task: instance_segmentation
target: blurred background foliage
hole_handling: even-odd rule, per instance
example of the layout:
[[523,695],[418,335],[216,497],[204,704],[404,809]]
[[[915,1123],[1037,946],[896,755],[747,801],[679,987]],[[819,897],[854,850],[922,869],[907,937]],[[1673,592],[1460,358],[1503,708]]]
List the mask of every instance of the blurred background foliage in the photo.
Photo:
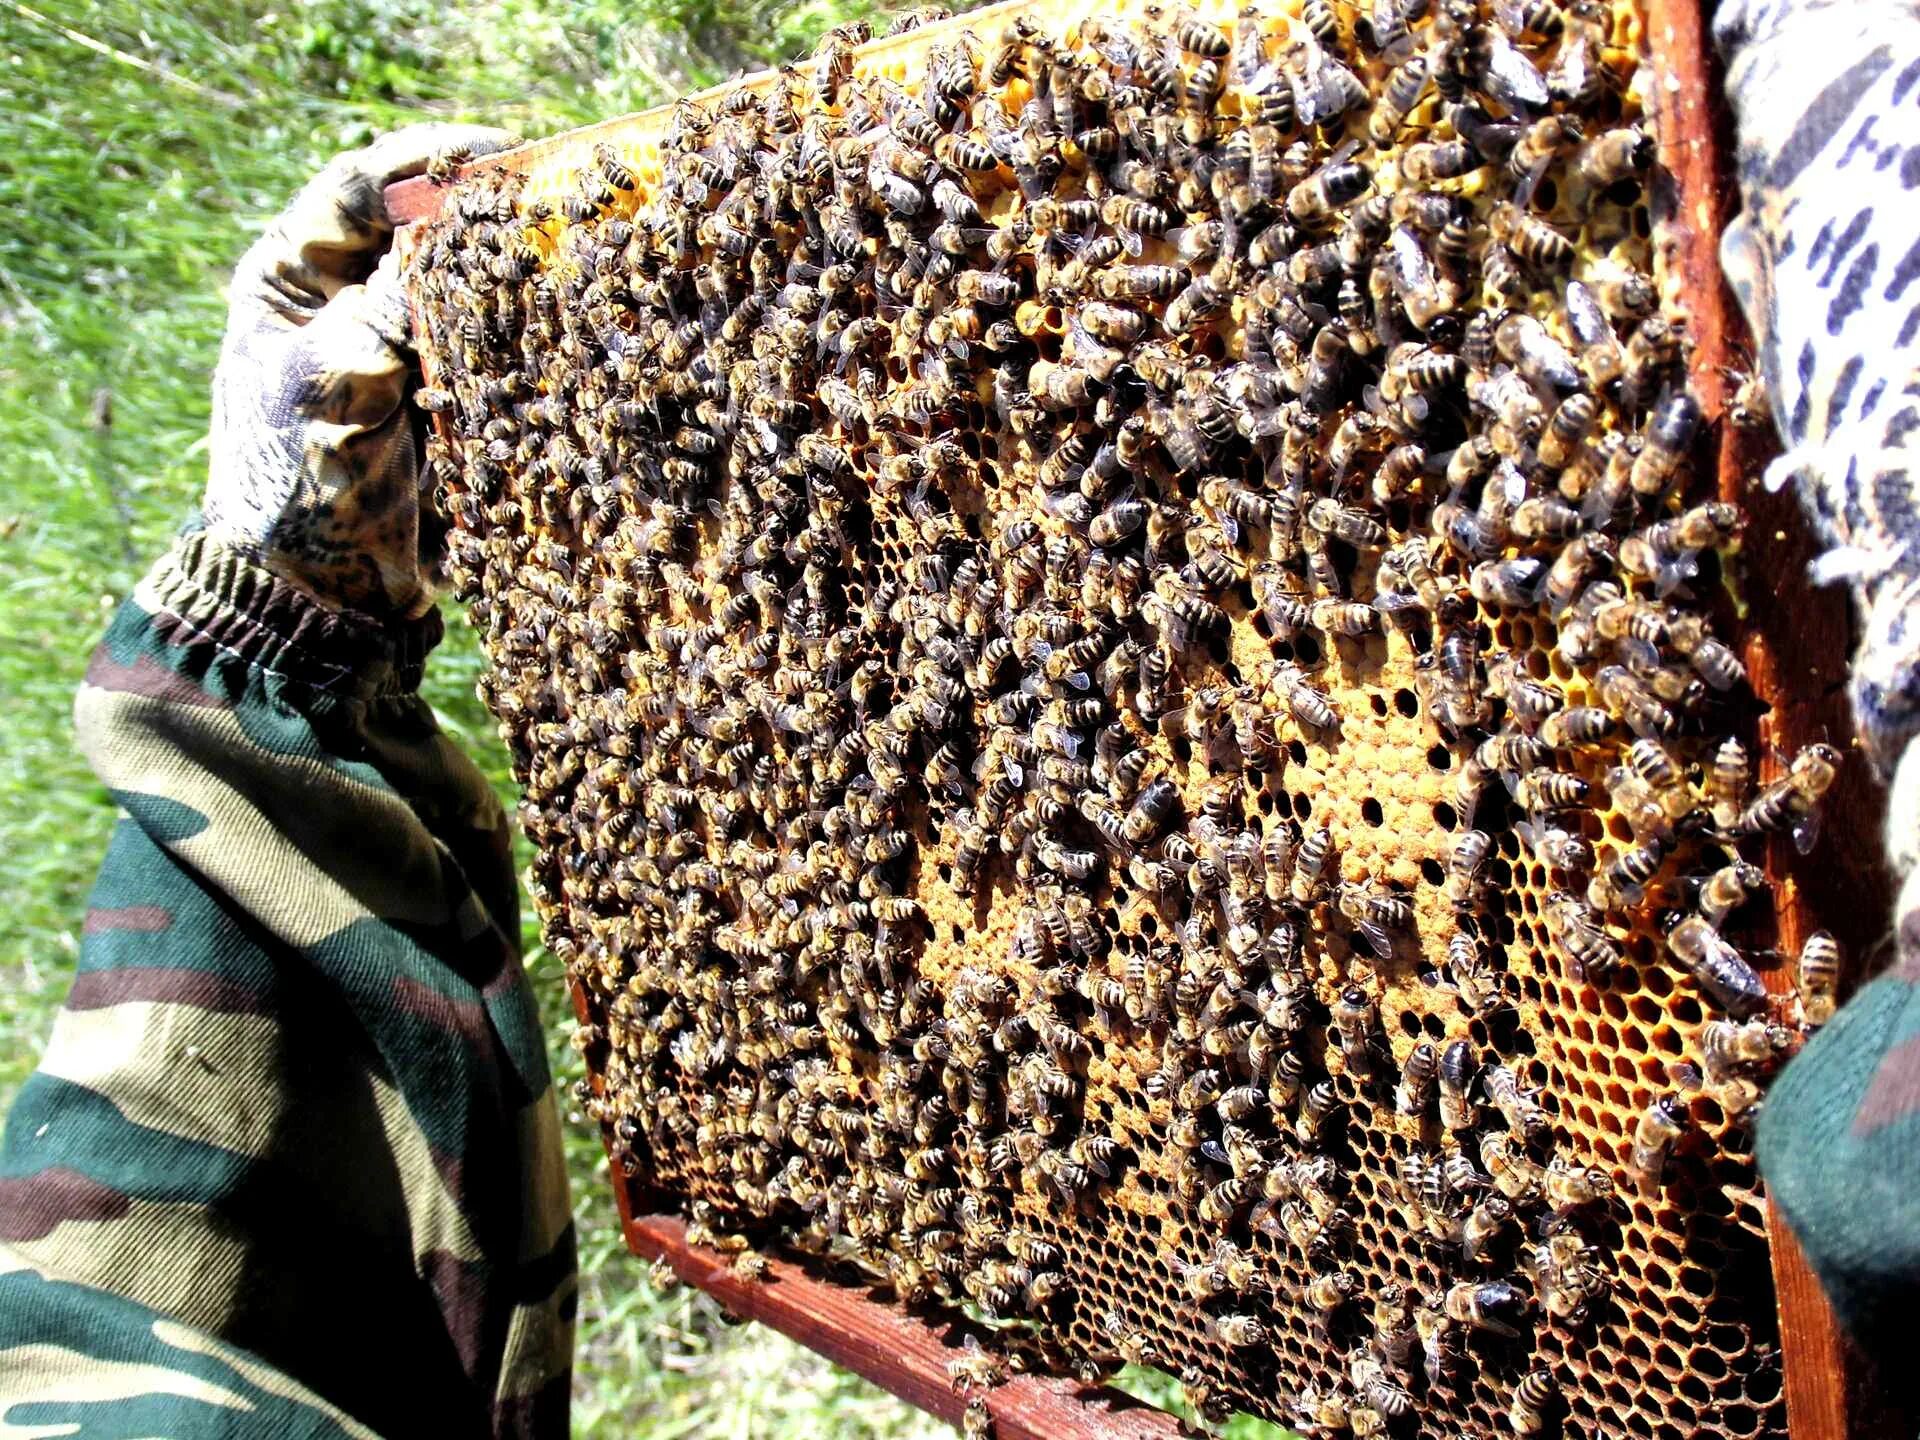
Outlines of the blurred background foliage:
[[[203,485],[209,378],[223,328],[226,271],[270,216],[333,153],[421,115],[486,121],[534,136],[657,103],[748,69],[805,55],[825,28],[882,10],[868,0],[521,0],[0,0],[0,324],[0,690],[7,716],[0,748],[0,836],[12,923],[0,930],[0,1105],[35,1062],[71,974],[85,895],[112,819],[110,802],[71,749],[70,698],[104,620],[195,505]],[[697,1293],[655,1291],[618,1236],[597,1136],[571,1112],[567,1131],[583,1266],[574,1434],[580,1437],[837,1437],[914,1437],[952,1432],[760,1326],[733,1327]],[[455,616],[425,686],[445,725],[508,793],[504,752],[473,692],[480,659],[470,630]],[[579,1075],[560,976],[529,925],[526,941],[564,1094]],[[1168,1405],[1178,1389],[1163,1377],[1130,1371],[1126,1387]],[[1232,1435],[1276,1433],[1238,1420]]]

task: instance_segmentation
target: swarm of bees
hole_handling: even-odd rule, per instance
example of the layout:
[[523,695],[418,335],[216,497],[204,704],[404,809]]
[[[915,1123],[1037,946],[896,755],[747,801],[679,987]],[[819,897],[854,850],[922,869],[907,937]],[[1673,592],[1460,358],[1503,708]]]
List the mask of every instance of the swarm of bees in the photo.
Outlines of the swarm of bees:
[[[1756,845],[1775,833],[1808,847],[1839,755],[1815,744],[1756,787],[1741,661],[1704,618],[1742,514],[1694,491],[1685,322],[1659,303],[1632,14],[1591,0],[1310,0],[1300,12],[1103,11],[1074,25],[932,30],[912,79],[861,67],[859,27],[832,33],[810,63],[673,112],[654,152],[595,145],[560,189],[497,172],[460,181],[414,250],[435,486],[449,524],[447,571],[492,660],[482,688],[514,758],[545,939],[591,1003],[582,1043],[604,1086],[580,1096],[627,1172],[686,1197],[699,1236],[763,1270],[744,1233],[864,1267],[908,1303],[964,1307],[998,1325],[1021,1362],[1096,1377],[1125,1361],[1178,1372],[1203,1417],[1251,1408],[1312,1434],[1617,1433],[1621,1402],[1588,1357],[1645,1326],[1676,1359],[1638,1366],[1631,1404],[1662,1425],[1713,1423],[1680,1374],[1735,1374],[1711,1394],[1783,1434],[1769,1304],[1704,1299],[1693,1273],[1765,1270],[1743,1130],[1776,1067],[1834,1009],[1839,952],[1818,934],[1797,959],[1798,994],[1763,985],[1769,893]],[[953,1370],[976,1430],[1003,1369],[976,1351]]]

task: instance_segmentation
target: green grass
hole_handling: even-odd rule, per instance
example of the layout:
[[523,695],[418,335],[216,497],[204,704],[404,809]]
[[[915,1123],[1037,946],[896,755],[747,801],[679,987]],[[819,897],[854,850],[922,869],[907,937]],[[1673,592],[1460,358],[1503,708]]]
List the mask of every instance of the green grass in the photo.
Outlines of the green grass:
[[[803,53],[825,26],[874,9],[869,0],[639,0],[322,0],[292,7],[253,0],[0,0],[0,213],[0,456],[0,683],[7,723],[0,749],[0,853],[5,853],[9,923],[0,933],[0,1105],[33,1067],[72,972],[84,899],[112,819],[111,805],[71,747],[70,700],[103,621],[196,504],[204,482],[209,377],[224,324],[224,276],[260,226],[328,155],[419,115],[484,120],[536,135],[655,103],[744,67]],[[654,1290],[618,1237],[597,1136],[570,1114],[567,1144],[582,1251],[582,1299],[574,1430],[577,1437],[755,1437],[902,1440],[952,1432],[762,1327],[730,1327],[702,1295]],[[480,661],[471,631],[455,617],[424,688],[445,724],[507,794],[505,755],[472,689]],[[564,1094],[578,1075],[557,967],[528,928],[527,948]],[[1130,1371],[1126,1388],[1177,1409],[1170,1380]],[[1238,1420],[1235,1440],[1279,1432]]]

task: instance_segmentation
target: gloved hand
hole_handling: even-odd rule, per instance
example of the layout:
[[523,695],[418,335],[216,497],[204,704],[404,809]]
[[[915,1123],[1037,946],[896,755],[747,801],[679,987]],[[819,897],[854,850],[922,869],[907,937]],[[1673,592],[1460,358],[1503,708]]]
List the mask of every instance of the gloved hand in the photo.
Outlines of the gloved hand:
[[479,154],[510,142],[506,131],[430,122],[386,134],[363,149],[339,155],[315,176],[240,261],[233,277],[228,330],[214,379],[210,474],[202,512],[210,536],[248,551],[278,575],[333,607],[359,610],[384,619],[415,619],[430,607],[433,533],[422,534],[417,437],[405,402],[414,372],[408,311],[400,288],[383,195],[386,184],[422,172],[433,155],[461,146]]

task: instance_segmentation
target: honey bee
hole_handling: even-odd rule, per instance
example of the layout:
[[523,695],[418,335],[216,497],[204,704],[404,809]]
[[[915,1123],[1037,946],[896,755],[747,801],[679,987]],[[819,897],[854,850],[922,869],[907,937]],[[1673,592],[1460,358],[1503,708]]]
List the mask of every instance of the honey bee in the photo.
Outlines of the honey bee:
[[1316,1385],[1307,1385],[1294,1397],[1291,1408],[1295,1417],[1304,1429],[1311,1433],[1330,1434],[1351,1429],[1351,1407],[1348,1397],[1337,1388],[1323,1389]]
[[1671,843],[1659,835],[1653,835],[1640,844],[1621,853],[1593,878],[1587,892],[1588,903],[1596,910],[1620,910],[1639,904],[1644,898],[1647,888],[1671,852]]
[[1348,1357],[1349,1376],[1356,1391],[1379,1416],[1383,1423],[1403,1421],[1413,1413],[1415,1400],[1404,1386],[1390,1376],[1384,1365],[1368,1350],[1358,1349]]
[[1314,529],[1358,548],[1369,549],[1382,549],[1388,544],[1389,536],[1385,527],[1367,512],[1356,507],[1344,507],[1329,499],[1316,500],[1308,512],[1308,522]]
[[1558,1388],[1551,1371],[1537,1368],[1524,1375],[1515,1387],[1508,1411],[1508,1423],[1516,1434],[1527,1435],[1537,1434],[1545,1429],[1549,1412],[1558,1395]]
[[1396,66],[1383,85],[1368,122],[1368,134],[1376,146],[1385,147],[1393,142],[1409,114],[1420,101],[1430,82],[1430,67],[1425,55],[1412,55]]
[[1580,776],[1540,767],[1522,776],[1515,789],[1515,800],[1528,811],[1566,810],[1586,804],[1592,793],[1592,785]]
[[1542,1190],[1545,1177],[1543,1169],[1535,1162],[1505,1132],[1489,1131],[1481,1134],[1478,1144],[1478,1152],[1481,1163],[1498,1191],[1510,1200],[1517,1202],[1531,1199]]
[[1685,1104],[1678,1095],[1669,1094],[1657,1098],[1642,1113],[1635,1125],[1627,1169],[1638,1187],[1646,1191],[1657,1189],[1668,1158],[1674,1146],[1691,1126]]
[[1575,170],[1586,183],[1602,188],[1641,174],[1652,162],[1654,147],[1652,136],[1646,131],[1637,127],[1623,127],[1606,131],[1581,146],[1575,161]]
[[1448,1385],[1459,1365],[1459,1344],[1456,1325],[1443,1301],[1429,1298],[1414,1309],[1414,1327],[1422,1352],[1422,1367],[1429,1384],[1437,1388]]
[[1503,984],[1501,972],[1495,967],[1486,949],[1465,933],[1457,933],[1449,939],[1446,977],[1467,1007],[1477,1014],[1487,1014],[1502,1004]]
[[1493,839],[1486,831],[1466,830],[1457,835],[1452,846],[1443,893],[1444,897],[1456,910],[1471,907],[1482,889],[1481,872],[1492,853]]
[[1470,1042],[1457,1040],[1450,1043],[1439,1057],[1438,1082],[1441,1124],[1447,1129],[1457,1131],[1471,1129],[1477,1122],[1479,1108],[1471,1095],[1479,1074],[1479,1064]]
[[1371,187],[1372,177],[1363,165],[1349,161],[1328,164],[1293,186],[1285,199],[1288,215],[1298,224],[1311,227],[1331,225],[1335,211],[1357,199]]
[[1566,542],[1578,535],[1584,523],[1579,511],[1552,497],[1539,495],[1523,502],[1513,511],[1512,526],[1514,534],[1524,541]]
[[1525,1293],[1506,1281],[1475,1282],[1463,1281],[1451,1285],[1444,1298],[1444,1314],[1453,1321],[1506,1338],[1518,1339],[1529,1308]]
[[1745,748],[1736,737],[1726,737],[1716,750],[1708,774],[1706,792],[1712,819],[1716,828],[1723,834],[1732,832],[1737,825],[1751,785],[1752,773],[1751,761]]
[[1325,1315],[1341,1308],[1358,1294],[1359,1286],[1358,1278],[1350,1271],[1330,1271],[1315,1276],[1302,1288],[1301,1299],[1309,1306]]
[[1725,414],[1728,422],[1741,430],[1763,430],[1772,423],[1771,405],[1764,376],[1756,371],[1730,370],[1726,376],[1732,385],[1732,393],[1727,402]]
[[1265,1326],[1253,1316],[1229,1313],[1210,1317],[1208,1324],[1210,1332],[1221,1343],[1235,1349],[1259,1347],[1267,1343],[1268,1333]]
[[1707,1082],[1714,1086],[1723,1085],[1747,1068],[1765,1065],[1777,1059],[1791,1045],[1792,1035],[1784,1027],[1759,1019],[1732,1021],[1716,1019],[1706,1022],[1701,1035],[1703,1069]]
[[1378,1018],[1374,1002],[1362,988],[1350,986],[1343,990],[1331,1008],[1333,1027],[1349,1073],[1364,1078],[1373,1072],[1372,1045]]
[[1206,1191],[1197,1208],[1197,1214],[1203,1223],[1216,1228],[1226,1228],[1252,1204],[1257,1192],[1251,1180],[1236,1176],[1221,1182]]
[[935,156],[943,163],[962,171],[981,172],[994,170],[999,164],[999,158],[988,145],[970,136],[943,132],[936,139],[933,147]]
[[1489,218],[1489,232],[1497,243],[1509,249],[1523,261],[1540,269],[1562,270],[1570,265],[1574,256],[1574,245],[1562,234],[1544,222],[1505,201],[1494,207]]
[[1293,719],[1316,730],[1327,731],[1338,729],[1339,718],[1326,694],[1309,683],[1300,667],[1289,661],[1275,666],[1269,678],[1269,685],[1273,694],[1284,706]]
[[1564,115],[1547,115],[1529,125],[1508,154],[1506,165],[1509,176],[1518,183],[1516,193],[1522,204],[1527,203],[1539,179],[1561,153],[1581,142],[1584,137],[1578,124]]
[[1522,1088],[1514,1071],[1502,1063],[1487,1067],[1482,1073],[1481,1082],[1487,1098],[1506,1120],[1509,1130],[1528,1141],[1538,1140],[1550,1132],[1551,1121],[1532,1094]]
[[1836,778],[1840,757],[1838,750],[1821,742],[1806,746],[1796,754],[1785,777],[1766,786],[1744,807],[1732,828],[1735,834],[1751,835],[1784,829],[1788,830],[1799,853],[1810,852],[1819,835],[1817,804]]
[[[1175,335],[1187,335],[1225,308],[1229,293],[1207,274],[1195,277],[1171,299],[1163,316],[1163,324],[1169,333]],[[1109,299],[1147,298],[1144,291],[1129,289],[1117,284],[1108,290]]]
[[1765,888],[1767,884],[1764,872],[1752,864],[1737,859],[1711,873],[1701,884],[1698,893],[1698,904],[1702,914],[1710,924],[1717,926],[1723,922],[1727,915],[1744,904],[1749,896]]
[[1511,608],[1526,608],[1532,606],[1542,592],[1547,570],[1546,563],[1537,557],[1526,556],[1509,559],[1483,562],[1475,566],[1470,575],[1470,588],[1474,598],[1487,605]]
[[1708,995],[1735,1019],[1747,1019],[1765,1006],[1766,992],[1756,972],[1735,947],[1721,937],[1704,916],[1694,915],[1674,919],[1667,932],[1668,949]]
[[1149,507],[1134,497],[1123,496],[1115,499],[1107,508],[1094,518],[1088,530],[1088,538],[1094,545],[1107,548],[1122,544],[1145,524]]
[[648,1271],[648,1282],[659,1293],[669,1293],[679,1288],[682,1283],[678,1274],[664,1257],[653,1262]]
[[1643,739],[1672,734],[1678,727],[1678,719],[1667,705],[1649,691],[1643,682],[1621,666],[1603,666],[1594,677],[1595,689],[1603,706],[1622,719]]
[[1613,1195],[1613,1183],[1610,1173],[1597,1167],[1577,1165],[1558,1153],[1547,1165],[1543,1178],[1544,1195],[1557,1214],[1586,1205],[1602,1202]]
[[1546,914],[1550,931],[1566,953],[1576,978],[1601,979],[1617,970],[1624,958],[1618,943],[1605,931],[1593,909],[1578,898],[1565,892],[1555,892],[1548,897]]
[[1811,1027],[1821,1026],[1831,1020],[1837,1007],[1837,991],[1841,965],[1841,955],[1838,943],[1830,933],[1823,930],[1814,932],[1804,942],[1797,961],[1796,982],[1804,1023]]
[[[1621,396],[1630,407],[1638,408],[1661,389],[1670,373],[1680,362],[1682,337],[1676,326],[1663,315],[1655,313],[1644,318],[1628,338],[1624,351]],[[1677,396],[1672,402],[1673,418],[1682,427],[1689,422],[1681,417],[1697,412],[1697,406],[1688,407]],[[1669,441],[1677,431],[1669,433]]]
[[1432,1043],[1423,1041],[1412,1049],[1403,1065],[1400,1080],[1395,1093],[1395,1107],[1398,1114],[1409,1117],[1423,1116],[1433,1097],[1438,1071],[1438,1055]]
[[1470,1263],[1485,1263],[1500,1237],[1514,1223],[1513,1205],[1501,1194],[1486,1194],[1475,1202],[1462,1223],[1461,1233],[1463,1253]]
[[436,152],[429,158],[426,169],[427,178],[437,186],[451,185],[456,178],[460,168],[470,162],[473,157],[472,146],[450,146]]
[[1191,11],[1183,7],[1176,10],[1172,17],[1172,32],[1182,48],[1191,54],[1207,59],[1224,60],[1230,55],[1232,47],[1228,36],[1216,26],[1209,24]]

